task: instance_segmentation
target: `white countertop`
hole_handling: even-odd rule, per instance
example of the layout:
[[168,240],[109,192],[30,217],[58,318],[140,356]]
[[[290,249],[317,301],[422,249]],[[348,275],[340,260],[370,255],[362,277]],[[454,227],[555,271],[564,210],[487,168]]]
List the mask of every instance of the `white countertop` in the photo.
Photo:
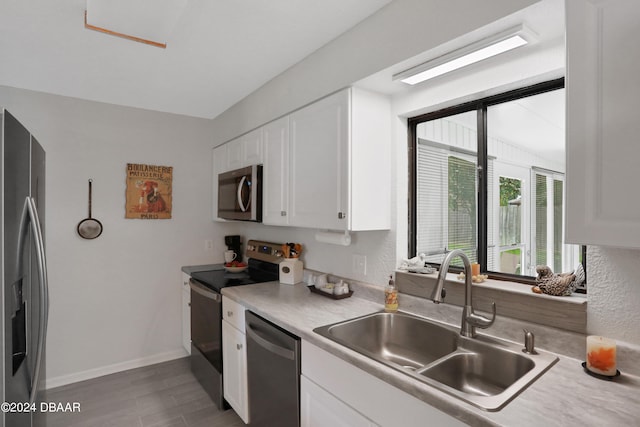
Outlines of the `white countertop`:
[[[304,284],[282,286],[277,282],[223,288],[222,293],[259,315],[309,342],[330,352],[338,357],[441,410],[473,426],[600,426],[640,426],[640,377],[624,374],[612,381],[600,380],[585,374],[579,360],[559,355],[559,361],[504,408],[496,412],[486,412],[440,391],[432,387],[312,332],[314,328],[378,311],[383,308],[383,304],[357,297],[357,290],[352,298],[335,300],[311,293]],[[434,309],[428,312],[412,313],[437,320],[443,320],[434,304]]]

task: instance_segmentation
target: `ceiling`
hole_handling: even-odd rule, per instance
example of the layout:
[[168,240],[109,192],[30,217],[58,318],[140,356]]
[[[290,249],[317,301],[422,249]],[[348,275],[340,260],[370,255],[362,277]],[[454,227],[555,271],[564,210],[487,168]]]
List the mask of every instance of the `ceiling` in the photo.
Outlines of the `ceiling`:
[[[287,0],[186,0],[186,4],[166,41],[166,50],[84,28],[85,0],[2,0],[2,12],[0,16],[0,85],[8,86],[102,102],[212,119],[282,72],[378,10],[392,0],[333,0],[311,1]],[[154,10],[141,16],[141,27],[153,27],[153,17],[162,15],[162,11]]]

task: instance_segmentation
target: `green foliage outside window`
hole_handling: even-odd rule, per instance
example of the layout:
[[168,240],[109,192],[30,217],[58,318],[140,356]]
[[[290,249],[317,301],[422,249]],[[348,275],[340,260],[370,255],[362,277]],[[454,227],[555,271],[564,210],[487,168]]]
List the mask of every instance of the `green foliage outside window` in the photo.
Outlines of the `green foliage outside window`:
[[508,202],[511,200],[515,200],[519,196],[521,196],[521,181],[518,179],[501,177],[499,178],[500,198],[500,206],[508,206]]
[[[477,260],[477,242],[476,199],[477,195],[476,176],[476,163],[453,156],[449,156],[448,165],[448,250],[462,249],[473,263]],[[463,265],[459,259],[455,259],[451,265],[459,266]]]
[[449,212],[463,211],[471,216],[475,215],[476,194],[475,171],[475,164],[471,162],[450,155],[448,165]]

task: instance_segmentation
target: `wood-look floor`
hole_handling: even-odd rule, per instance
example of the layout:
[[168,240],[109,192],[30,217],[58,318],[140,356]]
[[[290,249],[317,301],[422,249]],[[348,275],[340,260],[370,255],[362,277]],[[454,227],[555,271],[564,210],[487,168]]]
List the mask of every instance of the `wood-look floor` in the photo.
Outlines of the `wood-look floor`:
[[219,411],[191,373],[188,357],[167,362],[105,376],[48,390],[45,401],[65,404],[80,402],[81,413],[47,413],[47,427],[54,427],[215,427],[240,427],[245,425],[233,410]]

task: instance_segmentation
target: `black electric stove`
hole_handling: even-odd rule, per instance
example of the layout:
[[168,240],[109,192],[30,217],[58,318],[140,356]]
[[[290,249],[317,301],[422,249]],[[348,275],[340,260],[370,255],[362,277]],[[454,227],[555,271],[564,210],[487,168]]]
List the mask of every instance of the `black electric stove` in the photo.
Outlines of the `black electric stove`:
[[246,255],[248,259],[248,268],[244,272],[234,273],[226,271],[222,264],[210,270],[192,273],[190,282],[191,358],[191,369],[195,376],[216,405],[222,410],[229,408],[223,396],[223,391],[222,310],[222,304],[221,289],[225,287],[245,285],[278,280],[279,272],[279,263],[282,259],[281,244],[249,240],[246,246]]
[[279,263],[282,259],[281,244],[250,240],[247,244],[246,254],[248,258],[248,266],[247,270],[238,273],[234,273],[226,271],[223,264],[216,265],[214,269],[205,271],[195,272],[191,274],[192,279],[197,281],[211,289],[219,293],[222,288],[232,286],[236,286],[275,281],[279,279]]

